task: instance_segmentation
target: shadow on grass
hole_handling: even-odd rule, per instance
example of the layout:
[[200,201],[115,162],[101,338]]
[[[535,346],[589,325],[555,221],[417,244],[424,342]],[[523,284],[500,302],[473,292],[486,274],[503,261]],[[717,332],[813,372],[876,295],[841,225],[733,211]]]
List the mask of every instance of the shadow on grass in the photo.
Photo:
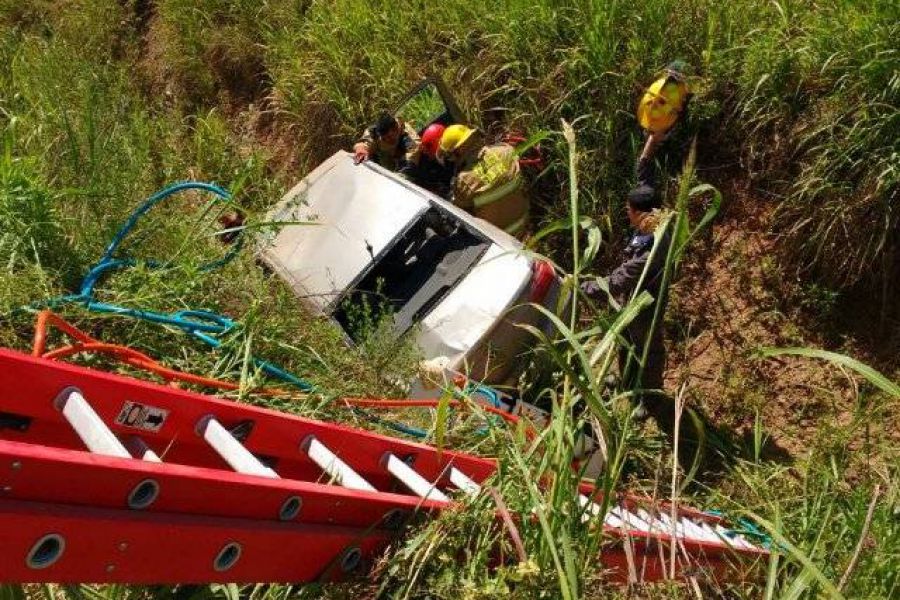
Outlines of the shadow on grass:
[[[677,456],[680,465],[687,474],[695,470],[694,479],[705,485],[714,485],[730,471],[738,461],[768,461],[786,464],[793,462],[791,454],[767,435],[755,435],[752,430],[739,435],[728,429],[717,425],[700,409],[693,407],[685,407],[679,424]],[[673,448],[675,444],[674,402],[668,397],[659,397],[656,402],[647,404],[649,414]]]

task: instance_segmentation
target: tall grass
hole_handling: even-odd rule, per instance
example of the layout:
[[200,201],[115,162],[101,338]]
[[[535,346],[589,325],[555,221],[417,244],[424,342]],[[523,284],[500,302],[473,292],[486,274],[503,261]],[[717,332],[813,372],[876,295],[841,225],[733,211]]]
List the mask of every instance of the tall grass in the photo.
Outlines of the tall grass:
[[[620,0],[420,2],[162,0],[152,3],[77,0],[63,3],[0,1],[0,121],[4,143],[0,171],[0,342],[26,349],[32,316],[10,312],[27,302],[69,290],[131,208],[157,188],[176,179],[210,179],[232,189],[253,218],[277,198],[281,190],[334,150],[348,144],[366,122],[430,69],[447,79],[471,120],[494,136],[508,129],[554,130],[565,117],[577,131],[577,153],[558,135],[548,144],[548,168],[533,183],[537,228],[566,218],[576,237],[556,236],[542,246],[575,275],[602,270],[586,257],[609,263],[624,232],[621,197],[632,183],[631,166],[640,145],[632,112],[641,89],[670,58],[684,57],[695,69],[692,111],[661,160],[669,198],[678,198],[677,230],[686,222],[692,178],[677,182],[685,141],[697,136],[699,177],[724,171],[783,198],[778,226],[787,250],[826,282],[845,286],[864,279],[864,264],[890,276],[896,250],[897,4],[884,0],[869,2],[624,2]],[[520,431],[495,428],[478,448],[498,454],[500,470],[494,485],[510,511],[536,515],[536,521],[518,524],[524,556],[494,519],[497,505],[491,494],[414,532],[379,572],[383,594],[400,597],[573,597],[618,593],[605,586],[596,551],[610,540],[582,525],[574,494],[577,477],[569,468],[577,432],[588,422],[605,433],[609,464],[595,486],[608,492],[627,484],[664,497],[680,490],[695,504],[760,516],[779,545],[766,579],[703,592],[732,597],[814,597],[839,585],[846,597],[888,598],[898,593],[897,448],[859,449],[867,427],[895,402],[866,389],[850,425],[824,431],[822,445],[794,467],[764,461],[758,447],[711,484],[702,471],[689,481],[652,427],[637,429],[624,405],[600,388],[617,348],[616,330],[650,298],[637,297],[618,321],[611,315],[590,327],[572,318],[579,300],[574,296],[556,339],[544,343],[559,380],[541,391],[554,413],[553,426],[530,443]],[[104,299],[165,310],[199,307],[223,311],[244,322],[218,355],[166,330],[66,308],[65,314],[99,337],[133,345],[181,369],[255,382],[243,359],[249,349],[315,380],[327,394],[312,404],[285,403],[278,407],[345,421],[353,417],[327,406],[329,394],[397,393],[373,366],[388,363],[401,372],[415,361],[408,348],[373,343],[369,356],[347,351],[337,331],[300,313],[290,292],[263,277],[247,255],[210,278],[193,268],[215,243],[183,244],[195,232],[187,215],[198,198],[156,212],[130,249],[140,259],[182,251],[165,271],[140,267],[104,281],[99,291]],[[351,593],[345,589],[215,586],[175,591],[185,597],[273,599]],[[154,588],[29,586],[28,597],[164,598],[174,591]],[[656,597],[689,596],[692,591],[674,586],[635,592]],[[584,216],[600,225],[588,240],[577,238]],[[867,530],[866,516],[876,482],[881,486]],[[512,560],[488,569],[497,549]],[[0,597],[23,597],[21,588],[1,588]],[[448,432],[447,439],[465,448],[472,442]],[[678,482],[660,475],[674,467]]]
[[[80,0],[63,5],[3,3],[0,13],[0,56],[0,125],[3,153],[0,157],[0,215],[4,218],[0,247],[0,297],[3,319],[0,332],[4,345],[23,349],[29,340],[32,315],[14,311],[26,304],[75,290],[87,267],[96,261],[124,219],[145,198],[164,185],[182,179],[210,180],[230,189],[252,219],[280,196],[285,186],[275,178],[266,151],[250,145],[220,110],[210,109],[186,115],[183,106],[162,95],[148,96],[140,78],[142,55],[133,25],[132,4],[101,0]],[[133,344],[186,370],[240,377],[247,348],[319,382],[323,389],[361,395],[366,390],[397,393],[359,353],[347,352],[337,330],[298,311],[296,301],[287,290],[264,277],[247,252],[221,272],[207,276],[196,270],[198,264],[225,251],[214,238],[203,234],[205,198],[187,195],[162,204],[147,215],[121,249],[134,259],[170,261],[172,266],[163,270],[141,267],[109,277],[98,286],[98,298],[133,307],[168,311],[197,308],[219,311],[244,322],[244,327],[225,341],[223,353],[216,354],[174,332],[113,318],[101,318],[74,307],[63,308],[66,315],[99,336]],[[396,357],[398,374],[409,368],[414,358],[406,346],[382,344],[368,348],[374,358]]]

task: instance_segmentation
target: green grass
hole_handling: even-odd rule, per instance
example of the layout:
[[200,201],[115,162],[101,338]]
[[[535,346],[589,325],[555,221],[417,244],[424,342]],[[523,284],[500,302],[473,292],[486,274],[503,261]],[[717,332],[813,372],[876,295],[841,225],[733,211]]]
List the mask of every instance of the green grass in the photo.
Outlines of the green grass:
[[[538,229],[558,222],[568,225],[536,242],[575,278],[603,270],[615,255],[625,231],[621,203],[640,144],[632,112],[640,91],[672,57],[685,58],[694,68],[695,98],[688,118],[662,155],[664,183],[681,240],[714,196],[696,180],[723,179],[774,197],[782,258],[827,293],[827,315],[840,311],[830,291],[861,285],[890,312],[897,243],[898,11],[896,2],[672,2],[488,0],[484,2],[159,0],[148,13],[137,10],[144,3],[107,0],[0,2],[0,344],[27,350],[33,315],[14,310],[32,301],[70,292],[136,203],[167,183],[189,178],[214,181],[231,190],[253,223],[300,176],[339,147],[347,147],[361,127],[431,69],[446,79],[468,117],[494,137],[508,130],[556,132],[562,118],[574,124],[578,152],[559,134],[543,140],[549,167],[532,183]],[[880,492],[857,563],[841,592],[850,599],[897,596],[900,549],[897,447],[870,445],[867,431],[897,407],[888,378],[860,387],[857,411],[845,426],[823,427],[808,455],[791,466],[763,459],[767,424],[758,421],[752,448],[709,439],[707,454],[724,454],[727,467],[686,473],[659,433],[631,422],[622,403],[611,401],[598,386],[616,351],[614,314],[589,323],[577,318],[575,299],[560,320],[561,339],[542,344],[556,377],[536,391],[553,406],[554,426],[529,445],[518,432],[497,428],[477,443],[460,428],[438,434],[449,445],[498,456],[500,471],[494,485],[512,512],[536,513],[537,522],[521,525],[524,561],[495,520],[491,494],[412,532],[377,571],[378,581],[335,587],[202,587],[192,597],[264,599],[372,594],[373,586],[389,597],[614,597],[625,593],[606,585],[595,551],[609,540],[581,526],[570,463],[574,432],[584,419],[603,425],[609,444],[610,464],[598,488],[643,490],[664,498],[675,492],[693,504],[764,519],[781,548],[758,582],[703,587],[707,596],[787,598],[832,596],[850,564],[876,484]],[[101,339],[133,345],[177,368],[256,384],[264,380],[243,362],[248,350],[316,380],[324,392],[310,401],[282,400],[276,407],[365,426],[372,425],[329,404],[334,395],[401,394],[382,373],[409,374],[417,357],[409,346],[377,338],[350,352],[335,329],[302,313],[288,290],[263,276],[247,252],[220,272],[204,275],[195,266],[222,251],[204,232],[203,199],[190,195],[151,213],[126,249],[140,259],[175,258],[167,270],[139,267],[104,280],[97,290],[103,300],[163,310],[202,308],[224,312],[243,323],[218,354],[174,331],[66,307],[63,314]],[[0,598],[165,598],[169,588],[0,587]],[[688,587],[660,586],[635,591],[642,597],[692,597]],[[697,136],[699,153],[695,174],[678,179],[690,140]],[[512,560],[496,570],[485,566],[497,548]],[[408,416],[432,427],[431,413]],[[575,402],[588,406],[583,416],[572,417]],[[262,401],[242,391],[241,400]]]

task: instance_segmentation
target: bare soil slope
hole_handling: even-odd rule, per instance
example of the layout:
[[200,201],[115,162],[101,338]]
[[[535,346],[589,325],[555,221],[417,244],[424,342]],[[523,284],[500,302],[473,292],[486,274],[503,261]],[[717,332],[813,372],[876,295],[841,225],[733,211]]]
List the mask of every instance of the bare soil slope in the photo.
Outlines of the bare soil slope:
[[[860,386],[860,378],[827,362],[803,358],[760,359],[755,352],[762,347],[809,346],[843,352],[864,360],[880,362],[867,351],[859,332],[839,331],[834,315],[839,309],[832,297],[820,290],[805,288],[779,266],[770,229],[775,206],[725,186],[725,209],[706,238],[697,242],[673,290],[667,325],[670,352],[666,386],[672,391],[685,384],[689,402],[720,430],[730,431],[752,447],[753,431],[757,418],[768,437],[763,453],[784,459],[801,458],[821,444],[843,444],[850,450],[880,445],[887,449],[900,447],[900,407],[890,405]],[[875,409],[880,414],[872,428],[862,423]],[[889,370],[891,361],[880,361]],[[865,330],[867,324],[855,324]]]

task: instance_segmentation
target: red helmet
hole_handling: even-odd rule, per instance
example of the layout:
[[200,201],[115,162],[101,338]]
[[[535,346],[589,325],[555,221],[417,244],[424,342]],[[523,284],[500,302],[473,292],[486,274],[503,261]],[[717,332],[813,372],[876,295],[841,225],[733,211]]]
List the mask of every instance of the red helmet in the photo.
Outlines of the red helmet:
[[438,123],[433,123],[424,130],[421,139],[421,147],[424,154],[431,158],[435,158],[436,156],[440,141],[446,127]]

